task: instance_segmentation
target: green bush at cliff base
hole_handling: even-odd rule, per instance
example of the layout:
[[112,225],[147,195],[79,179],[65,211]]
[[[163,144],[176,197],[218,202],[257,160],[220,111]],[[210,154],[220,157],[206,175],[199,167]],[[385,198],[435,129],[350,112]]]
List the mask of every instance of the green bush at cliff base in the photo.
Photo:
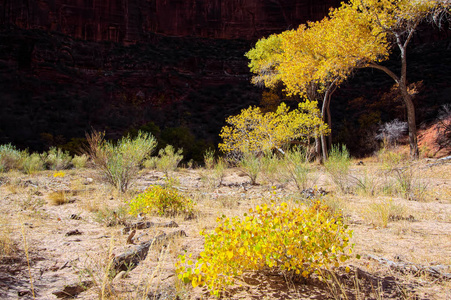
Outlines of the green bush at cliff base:
[[243,219],[236,217],[231,219],[223,216],[217,220],[218,224],[213,233],[201,233],[205,238],[205,245],[196,262],[191,261],[191,255],[181,255],[176,265],[176,269],[179,279],[186,283],[191,282],[193,287],[206,285],[212,295],[219,296],[226,286],[234,283],[234,277],[239,276],[248,271],[257,271],[270,268],[289,275],[295,274],[299,276],[307,277],[314,272],[319,273],[320,268],[327,267],[331,265],[338,266],[340,262],[346,261],[352,252],[352,246],[349,241],[352,235],[352,231],[348,230],[341,215],[333,215],[326,205],[318,201],[308,208],[296,207],[291,207],[285,203],[270,206],[264,205],[251,209],[249,214],[245,214]]
[[135,215],[142,213],[149,214],[156,213],[162,216],[173,216],[179,214],[184,214],[189,215],[193,213],[194,207],[192,200],[181,195],[174,188],[166,188],[156,185],[150,187],[130,201],[129,206],[130,206],[129,213]]

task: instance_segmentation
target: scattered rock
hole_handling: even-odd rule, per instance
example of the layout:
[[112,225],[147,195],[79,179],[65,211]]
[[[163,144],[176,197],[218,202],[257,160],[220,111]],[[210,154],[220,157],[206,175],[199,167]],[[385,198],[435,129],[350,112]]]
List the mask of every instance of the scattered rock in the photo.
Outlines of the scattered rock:
[[114,277],[113,282],[114,282],[121,279],[126,278],[127,274],[127,271],[121,271]]
[[317,198],[315,197],[327,195],[330,192],[325,191],[324,189],[320,187],[319,189],[310,188],[308,189],[304,189],[301,193],[301,195],[308,199]]
[[77,220],[81,220],[82,219],[80,215],[75,214],[71,214],[70,217],[70,219]]
[[176,228],[180,226],[174,221],[170,221],[169,223],[163,225],[162,227],[172,228]]
[[[186,215],[184,219],[186,221],[192,220],[196,218],[197,217],[193,214],[195,213],[191,213],[187,215]],[[175,226],[178,227],[178,226],[179,225]]]
[[39,196],[43,196],[43,193],[37,190],[33,192],[33,195]]
[[139,262],[145,259],[149,250],[152,245],[163,244],[170,239],[177,237],[186,237],[187,235],[184,230],[179,230],[168,234],[164,233],[160,235],[147,242],[130,249],[114,258],[112,268],[117,271],[122,270],[131,270],[137,266]]
[[38,184],[37,183],[30,180],[27,180],[25,181],[21,184],[25,187],[31,187],[29,186],[36,188],[38,187]]
[[406,217],[399,215],[390,215],[389,218],[390,221],[399,221],[403,220],[411,222],[415,222],[416,221],[414,217],[415,216],[410,215],[407,217]]
[[74,298],[79,294],[91,287],[94,283],[91,281],[81,281],[83,282],[79,282],[64,286],[63,288],[57,291],[53,292],[54,295],[59,298]]
[[80,235],[83,233],[81,232],[77,229],[74,230],[69,231],[64,235],[67,236]]
[[31,291],[27,290],[21,290],[23,291],[18,291],[18,296],[21,297],[28,295],[32,294],[31,293]]
[[147,294],[147,299],[164,300],[180,300],[179,296],[172,292],[162,291],[164,292],[152,292]]

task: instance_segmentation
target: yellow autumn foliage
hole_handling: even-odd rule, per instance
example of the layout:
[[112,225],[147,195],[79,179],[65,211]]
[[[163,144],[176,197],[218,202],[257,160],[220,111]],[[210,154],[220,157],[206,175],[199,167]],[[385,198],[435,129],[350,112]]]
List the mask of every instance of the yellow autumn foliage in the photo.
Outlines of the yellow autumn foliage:
[[186,283],[191,283],[193,287],[206,286],[212,295],[219,296],[226,286],[235,283],[234,279],[245,272],[271,269],[287,274],[295,274],[306,278],[313,273],[320,273],[321,268],[336,266],[348,259],[352,252],[352,246],[349,241],[353,234],[344,223],[343,218],[340,214],[334,215],[327,206],[318,201],[308,208],[304,208],[296,206],[292,207],[285,203],[257,206],[242,218],[235,217],[231,218],[224,216],[217,219],[218,225],[212,233],[201,233],[205,238],[205,244],[204,249],[196,260],[192,260],[192,254],[181,255],[176,265],[176,271],[180,279]]
[[[352,0],[336,9],[332,9],[327,17],[320,21],[303,24],[297,29],[283,32],[260,40],[246,55],[251,61],[249,65],[254,74],[253,83],[263,83],[267,87],[274,87],[277,82],[282,81],[288,94],[295,94],[306,95],[307,88],[313,83],[321,87],[332,81],[338,84],[344,80],[357,68],[365,67],[372,63],[378,63],[388,58],[392,48],[394,40],[401,39],[422,20],[443,2],[430,0]],[[269,65],[272,72],[266,72]]]
[[317,107],[317,102],[311,101],[306,101],[299,104],[298,108],[290,111],[288,107],[283,103],[277,108],[276,112],[271,112],[263,113],[259,107],[251,107],[242,110],[239,115],[229,117],[226,121],[229,125],[224,126],[221,131],[220,136],[223,140],[219,145],[219,149],[224,152],[259,153],[281,148],[288,143],[294,140],[298,140],[305,141],[312,137],[316,137],[321,134],[328,134],[330,131],[327,126],[321,119],[319,110]]

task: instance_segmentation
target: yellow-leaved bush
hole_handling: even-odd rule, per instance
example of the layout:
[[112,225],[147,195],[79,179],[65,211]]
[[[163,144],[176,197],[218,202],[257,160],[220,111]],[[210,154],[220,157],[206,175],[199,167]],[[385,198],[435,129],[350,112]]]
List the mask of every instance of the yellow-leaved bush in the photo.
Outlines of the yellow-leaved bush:
[[295,139],[300,140],[304,140],[324,134],[328,134],[330,131],[327,125],[322,121],[319,110],[317,106],[317,102],[308,100],[299,104],[297,109],[291,110],[282,102],[275,112],[270,112],[264,113],[257,107],[251,107],[242,110],[239,115],[229,117],[226,121],[229,125],[222,128],[220,136],[223,140],[219,145],[219,149],[224,152],[237,151],[243,153],[257,153],[279,148]]
[[129,214],[135,215],[142,213],[149,214],[156,213],[162,216],[171,216],[179,214],[192,214],[194,209],[194,202],[190,199],[179,194],[177,190],[169,187],[165,188],[158,185],[148,187],[144,192],[143,192],[138,195],[129,202]]
[[213,233],[201,233],[205,238],[204,250],[200,253],[196,262],[192,261],[191,254],[181,255],[176,265],[176,271],[180,279],[186,283],[191,282],[193,287],[206,285],[211,294],[219,296],[226,286],[234,283],[234,278],[248,271],[257,271],[265,269],[271,269],[307,277],[314,272],[319,272],[320,268],[327,267],[331,265],[337,266],[348,259],[353,250],[350,241],[352,233],[343,222],[343,217],[339,215],[334,215],[327,206],[318,201],[306,209],[299,206],[291,207],[285,203],[258,206],[243,217],[228,218],[223,216],[217,220],[218,224]]

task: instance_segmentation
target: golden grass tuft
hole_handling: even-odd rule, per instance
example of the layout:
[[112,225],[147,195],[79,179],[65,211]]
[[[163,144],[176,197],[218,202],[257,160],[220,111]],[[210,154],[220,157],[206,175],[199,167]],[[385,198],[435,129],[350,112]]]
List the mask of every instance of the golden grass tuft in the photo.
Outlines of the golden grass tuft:
[[62,205],[68,203],[69,203],[69,196],[67,191],[61,190],[59,191],[55,191],[49,194],[48,197],[50,204],[55,205]]
[[2,230],[0,230],[0,258],[2,257],[9,256],[14,253],[15,249],[16,251],[15,245],[11,237],[12,233],[11,226],[6,221],[3,217],[0,217],[0,228],[2,228]]

